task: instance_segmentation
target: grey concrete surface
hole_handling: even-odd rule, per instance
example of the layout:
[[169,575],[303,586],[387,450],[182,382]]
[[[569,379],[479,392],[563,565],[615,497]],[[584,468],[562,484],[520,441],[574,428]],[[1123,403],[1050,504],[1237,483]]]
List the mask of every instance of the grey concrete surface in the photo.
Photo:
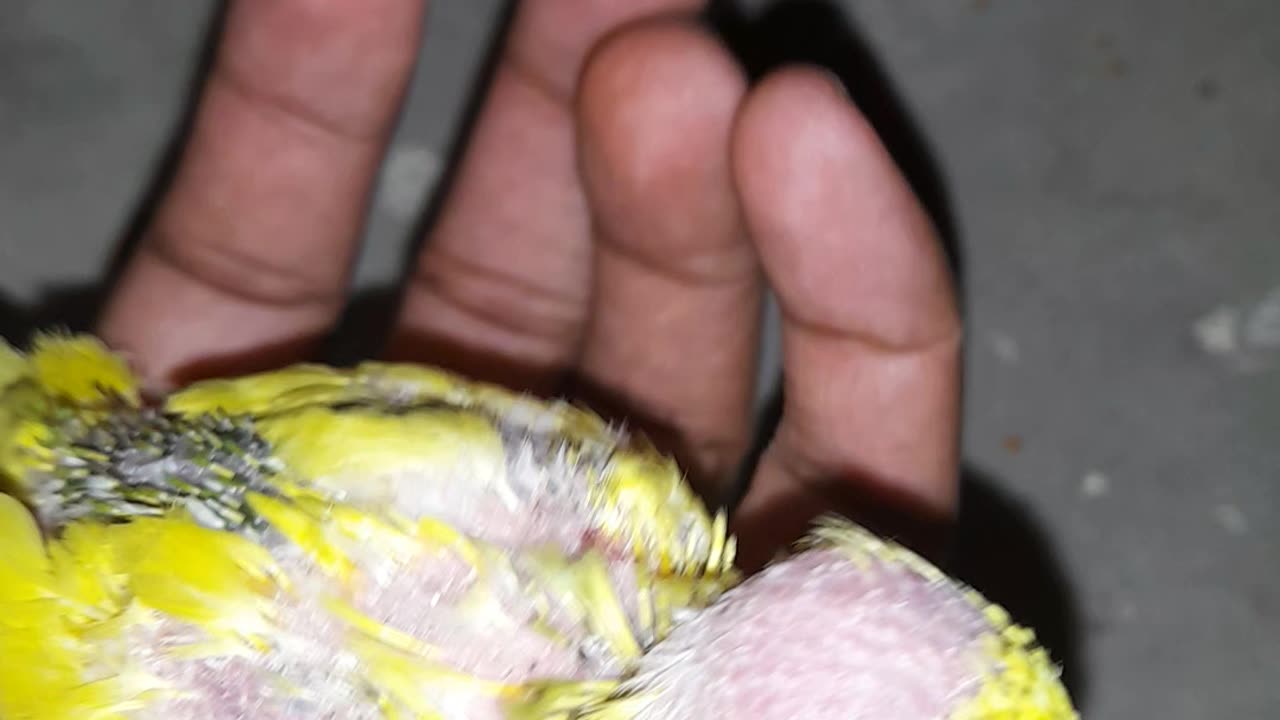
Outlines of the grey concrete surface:
[[[1067,667],[1088,718],[1109,719],[1280,718],[1280,224],[1280,2],[1137,0],[1115,3],[862,0],[849,2],[842,18],[807,2],[781,3],[762,25],[766,3],[741,3],[744,38],[817,52],[859,77],[865,60],[842,42],[859,39],[916,129],[935,175],[928,183],[961,258],[968,328],[965,451],[969,482],[960,563],[976,584],[1036,623]],[[153,179],[181,115],[211,2],[8,0],[0,10],[0,329],[12,337],[30,320],[74,322],[92,310],[93,288]],[[357,281],[366,288],[390,281],[426,191],[433,187],[495,17],[495,0],[441,0],[431,10],[424,58],[370,223]]]

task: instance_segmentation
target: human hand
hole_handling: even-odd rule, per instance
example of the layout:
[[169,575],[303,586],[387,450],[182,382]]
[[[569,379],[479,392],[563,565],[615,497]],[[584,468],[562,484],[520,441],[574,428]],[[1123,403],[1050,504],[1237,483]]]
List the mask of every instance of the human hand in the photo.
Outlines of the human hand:
[[[927,217],[866,121],[823,73],[804,68],[782,70],[750,89],[735,62],[713,38],[687,20],[703,3],[681,0],[603,3],[586,0],[546,0],[521,5],[454,184],[406,287],[387,355],[433,362],[542,393],[602,389],[640,416],[673,429],[685,463],[713,502],[748,446],[761,297],[767,281],[782,306],[785,404],[780,425],[734,518],[745,565],[754,566],[824,510],[850,511],[869,497],[889,498],[919,516],[945,519],[955,507],[960,327],[946,264]],[[339,3],[314,0],[232,0],[221,45],[178,171],[104,310],[97,330],[108,343],[132,356],[144,376],[159,388],[187,381],[194,366],[249,370],[306,359],[340,315],[367,202],[417,53],[424,5],[420,0]]]

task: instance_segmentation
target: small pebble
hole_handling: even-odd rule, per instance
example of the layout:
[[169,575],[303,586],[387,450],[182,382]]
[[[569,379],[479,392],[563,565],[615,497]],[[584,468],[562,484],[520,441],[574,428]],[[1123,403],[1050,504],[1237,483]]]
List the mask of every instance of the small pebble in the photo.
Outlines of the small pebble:
[[1214,514],[1221,527],[1231,535],[1241,536],[1248,532],[1248,522],[1243,512],[1237,506],[1230,504],[1223,504],[1215,507]]
[[1088,498],[1097,498],[1103,496],[1108,492],[1110,482],[1108,477],[1102,473],[1097,471],[1091,471],[1082,477],[1081,486],[1081,493]]
[[1119,606],[1117,616],[1123,621],[1132,621],[1137,617],[1138,613],[1137,605],[1132,601],[1127,600],[1122,602]]
[[1231,355],[1239,350],[1238,332],[1239,312],[1235,307],[1224,306],[1215,309],[1195,322],[1193,326],[1193,333],[1202,349],[1210,355]]
[[1280,287],[1275,287],[1258,299],[1238,306],[1221,304],[1194,322],[1191,329],[1196,342],[1205,354],[1221,359],[1236,371],[1250,373],[1274,367],[1280,360]]
[[1006,333],[997,331],[990,334],[990,346],[993,353],[998,360],[1007,365],[1017,365],[1020,361],[1020,347],[1016,339]]

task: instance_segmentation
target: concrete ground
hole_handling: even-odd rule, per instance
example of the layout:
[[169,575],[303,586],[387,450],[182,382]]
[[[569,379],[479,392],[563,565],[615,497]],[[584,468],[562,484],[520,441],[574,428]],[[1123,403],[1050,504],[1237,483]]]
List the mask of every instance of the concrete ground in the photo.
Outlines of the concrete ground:
[[[1136,0],[1124,3],[848,1],[846,10],[800,0],[774,4],[744,2],[720,16],[731,40],[757,68],[788,59],[821,60],[843,75],[884,131],[939,219],[960,260],[969,330],[966,427],[967,516],[958,547],[959,572],[1037,626],[1065,666],[1087,716],[1099,720],[1280,718],[1280,264],[1280,2]],[[16,340],[34,323],[81,323],[91,314],[102,272],[150,188],[181,115],[212,3],[153,0],[8,0],[0,17],[0,329]],[[423,62],[370,224],[358,282],[374,288],[393,277],[405,239],[443,162],[495,18],[496,0],[440,0],[433,5]]]

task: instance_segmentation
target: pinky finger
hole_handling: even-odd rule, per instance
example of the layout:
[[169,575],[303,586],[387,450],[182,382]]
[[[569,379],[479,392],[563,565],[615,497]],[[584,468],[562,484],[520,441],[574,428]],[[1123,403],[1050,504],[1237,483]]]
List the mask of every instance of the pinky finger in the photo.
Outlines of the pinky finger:
[[801,533],[816,514],[837,510],[868,523],[897,515],[927,526],[947,520],[955,508],[958,485],[958,431],[961,329],[949,269],[929,219],[867,121],[825,77],[807,69],[790,69],[769,78],[756,89],[743,108],[735,139],[736,176],[748,224],[782,310],[785,402],[780,427],[736,516],[745,556],[758,560]]

